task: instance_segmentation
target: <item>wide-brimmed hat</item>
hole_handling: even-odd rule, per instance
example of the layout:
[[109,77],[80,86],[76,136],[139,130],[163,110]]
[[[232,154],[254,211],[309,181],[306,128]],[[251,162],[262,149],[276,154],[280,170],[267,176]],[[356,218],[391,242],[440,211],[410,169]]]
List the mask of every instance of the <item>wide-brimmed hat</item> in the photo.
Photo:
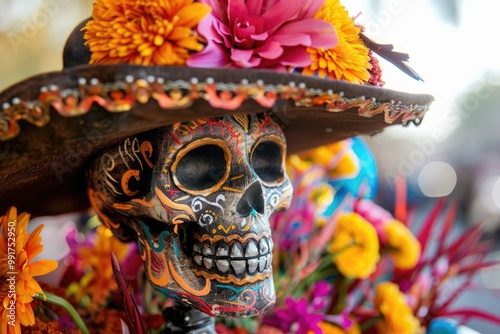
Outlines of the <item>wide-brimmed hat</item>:
[[[204,68],[185,66],[114,64],[88,65],[90,54],[85,46],[81,26],[72,33],[64,53],[65,68],[60,71],[41,74],[19,82],[0,93],[0,212],[12,205],[36,215],[56,214],[88,208],[83,170],[88,159],[102,149],[127,137],[162,126],[195,119],[231,115],[269,113],[282,128],[287,139],[289,154],[298,152],[361,134],[373,134],[392,124],[419,123],[433,99],[430,95],[405,93],[364,84],[357,84],[329,78],[277,71],[271,66],[267,68]],[[210,40],[197,36],[209,48]]]

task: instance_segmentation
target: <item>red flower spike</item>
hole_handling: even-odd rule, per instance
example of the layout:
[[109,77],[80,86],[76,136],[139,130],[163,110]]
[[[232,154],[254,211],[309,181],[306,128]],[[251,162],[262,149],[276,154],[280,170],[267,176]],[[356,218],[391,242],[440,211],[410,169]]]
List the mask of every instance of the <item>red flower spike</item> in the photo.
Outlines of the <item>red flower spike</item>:
[[118,261],[114,253],[111,251],[111,257],[112,267],[115,278],[123,299],[128,323],[129,323],[131,332],[135,334],[147,334],[148,332],[142,320],[138,307],[133,298],[133,297],[128,289],[124,278]]
[[440,315],[448,317],[458,316],[462,316],[463,321],[464,323],[468,321],[473,318],[477,318],[481,319],[500,325],[500,318],[499,316],[482,311],[474,309],[459,309],[451,311],[445,312]]
[[480,225],[477,225],[469,229],[453,242],[453,244],[444,251],[442,255],[447,255],[451,263],[457,262],[462,258],[468,254],[469,254],[469,250],[473,248],[473,246],[477,244],[480,238],[482,233],[482,229]]
[[451,229],[455,220],[458,209],[458,206],[455,202],[447,211],[445,214],[443,225],[441,232],[438,239],[438,249],[436,253],[441,254],[444,247],[445,247],[445,243],[447,236],[448,236]]
[[397,176],[395,180],[395,213],[394,215],[396,219],[402,222],[408,227],[407,216],[407,186],[406,179],[401,176]]
[[474,273],[479,271],[480,270],[488,269],[490,267],[498,266],[498,263],[494,262],[489,262],[477,261],[477,263],[469,264],[471,265],[461,267],[458,271],[457,275],[468,273]]
[[418,236],[418,240],[420,241],[422,249],[421,250],[422,254],[425,254],[427,244],[429,240],[430,234],[431,236],[431,231],[439,217],[439,216],[443,209],[445,202],[444,200],[439,200],[429,214],[422,227]]
[[469,288],[472,283],[472,279],[475,274],[475,272],[468,272],[466,275],[464,282],[456,289],[455,290],[446,301],[439,305],[434,305],[435,308],[439,308],[437,309],[440,310],[434,313],[441,315],[465,290]]

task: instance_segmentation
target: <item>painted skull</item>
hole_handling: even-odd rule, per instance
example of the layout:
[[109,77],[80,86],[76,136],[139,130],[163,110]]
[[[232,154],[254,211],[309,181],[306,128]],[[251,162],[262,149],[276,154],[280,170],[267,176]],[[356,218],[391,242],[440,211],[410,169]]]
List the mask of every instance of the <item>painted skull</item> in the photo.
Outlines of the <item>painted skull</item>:
[[269,223],[269,216],[277,210],[287,208],[292,197],[292,185],[285,171],[284,161],[286,148],[285,139],[280,127],[266,114],[229,116],[215,119],[202,119],[164,127],[129,138],[101,152],[94,158],[88,171],[90,201],[105,225],[123,240],[137,239],[149,282],[158,290],[210,315],[235,317],[252,316],[269,310],[275,303],[275,292],[272,277],[272,255],[273,245]]

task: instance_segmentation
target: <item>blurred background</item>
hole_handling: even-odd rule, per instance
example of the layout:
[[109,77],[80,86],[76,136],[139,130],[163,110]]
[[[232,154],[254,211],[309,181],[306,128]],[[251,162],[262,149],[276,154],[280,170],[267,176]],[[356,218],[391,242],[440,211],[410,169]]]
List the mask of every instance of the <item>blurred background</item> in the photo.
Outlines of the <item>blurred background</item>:
[[[436,100],[420,126],[392,127],[373,137],[366,138],[376,157],[379,169],[380,187],[377,201],[390,210],[394,199],[394,182],[396,175],[404,176],[408,181],[409,206],[418,207],[417,214],[424,215],[437,198],[448,197],[460,204],[460,229],[472,224],[484,224],[487,238],[497,241],[500,237],[500,66],[499,56],[500,50],[496,33],[500,31],[500,21],[497,16],[500,9],[500,2],[489,0],[346,0],[342,2],[365,28],[365,34],[379,43],[393,44],[396,50],[411,54],[410,64],[425,81],[416,82],[385,61],[381,61],[387,88],[416,93],[431,93]],[[91,14],[92,0],[0,0],[0,91],[27,76],[62,69],[62,51],[66,38],[76,24]],[[491,272],[478,278],[477,290],[459,300],[462,305],[481,305],[487,309],[500,312],[500,273]],[[483,333],[499,333],[500,329],[474,320],[469,326]],[[499,252],[491,254],[491,258],[500,258]]]

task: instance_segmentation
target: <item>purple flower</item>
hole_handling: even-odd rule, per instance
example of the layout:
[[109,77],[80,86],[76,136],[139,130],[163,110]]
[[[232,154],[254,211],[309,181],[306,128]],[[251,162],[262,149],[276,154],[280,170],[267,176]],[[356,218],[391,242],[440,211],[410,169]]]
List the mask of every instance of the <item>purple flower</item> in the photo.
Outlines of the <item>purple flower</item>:
[[332,293],[332,289],[330,285],[327,281],[323,280],[318,282],[314,285],[312,293],[313,299],[328,296]]
[[312,295],[312,301],[311,303],[315,311],[319,311],[325,309],[328,305],[330,301],[327,297],[331,297],[332,289],[329,283],[323,280],[318,282],[313,286]]
[[275,317],[271,318],[268,317],[264,318],[264,324],[279,328],[284,332],[290,332],[292,328],[295,334],[306,334],[310,331],[320,334],[323,333],[318,324],[324,317],[324,315],[312,313],[308,308],[306,299],[302,298],[297,301],[289,297],[285,300],[286,308],[275,312]]
[[84,273],[82,260],[78,254],[79,250],[83,247],[92,247],[95,237],[95,233],[88,233],[83,236],[79,235],[78,230],[73,226],[67,228],[66,235],[66,242],[70,250],[63,260],[63,265],[65,268],[64,274],[59,283],[60,286],[66,286],[72,282],[77,281],[82,277]]
[[330,49],[337,44],[338,40],[334,27],[325,21],[313,18],[315,14],[323,4],[325,0],[308,0],[300,1],[278,0],[258,0],[254,1],[240,0],[199,0],[212,7],[212,12],[201,21],[198,26],[198,31],[207,41],[207,45],[202,52],[193,54],[186,64],[192,67],[231,67],[271,69],[281,71],[285,71],[287,67],[308,67],[312,62],[310,54],[306,51],[306,47]]
[[76,325],[68,314],[63,314],[59,319],[58,321],[59,329],[63,330],[65,334],[66,333],[70,333],[70,332],[75,330],[78,329],[78,326]]
[[340,314],[336,315],[326,315],[324,320],[328,321],[328,322],[337,324],[339,326],[345,330],[350,330],[354,323],[354,321],[349,318],[349,313],[346,308]]

